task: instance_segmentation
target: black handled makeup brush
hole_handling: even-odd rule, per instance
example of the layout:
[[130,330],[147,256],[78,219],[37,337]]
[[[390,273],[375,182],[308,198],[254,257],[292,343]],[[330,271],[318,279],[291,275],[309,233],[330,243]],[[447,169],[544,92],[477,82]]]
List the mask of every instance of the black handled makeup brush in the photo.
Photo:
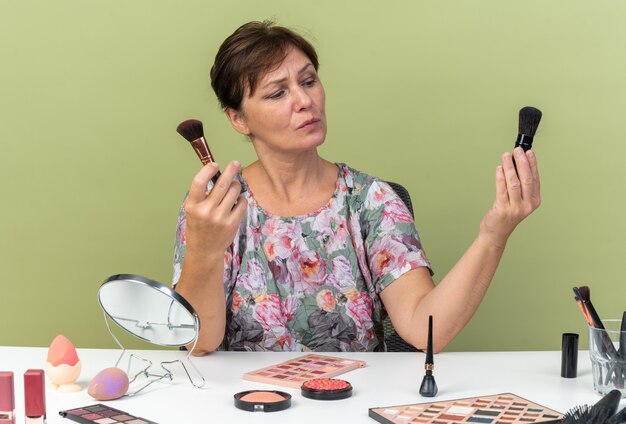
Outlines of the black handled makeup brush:
[[626,407],[624,407],[624,408],[613,416],[608,422],[608,424],[621,424],[626,423]]
[[538,109],[530,106],[527,106],[520,109],[519,113],[518,136],[515,143],[515,147],[522,147],[524,151],[531,149],[534,136],[540,122],[543,113]]
[[595,326],[593,320],[589,314],[584,303],[582,299],[582,296],[578,287],[573,287],[573,289],[575,296],[575,300],[579,306],[589,326],[593,327]]
[[[565,414],[565,418],[561,422],[561,424],[606,424],[615,414],[619,406],[619,403],[621,399],[621,392],[618,390],[612,390],[593,406],[585,405],[579,406],[572,409]],[[621,421],[616,421],[614,422],[618,423]]]
[[593,328],[605,329],[600,318],[591,301],[590,296],[590,288],[587,286],[579,286],[578,289],[578,294],[586,309],[593,323]]
[[[591,319],[593,328],[604,330],[605,328],[600,317],[594,307],[590,297],[590,288],[587,286],[580,286],[577,293]],[[617,359],[618,353],[610,338],[606,332],[601,332],[602,343],[605,352],[610,358]]]
[[620,390],[614,389],[607,394],[594,405],[594,408],[602,409],[606,409],[610,412],[609,416],[613,416],[617,411],[622,395]]
[[601,409],[596,408],[589,405],[583,405],[571,409],[566,414],[564,419],[558,423],[563,424],[606,424],[611,416],[609,410],[605,408]]
[[[616,387],[623,387],[624,381],[624,368],[621,364],[620,357],[620,353],[613,343],[609,335],[606,331],[599,331],[593,333],[594,338],[599,337],[599,341],[598,345],[603,348],[597,351],[607,359],[614,362],[614,367],[611,368],[606,376],[606,385],[612,378]],[[587,286],[579,286],[578,293],[582,302],[590,317],[592,322],[592,327],[599,330],[605,330],[603,323],[591,301],[590,294],[590,288]],[[590,337],[593,335],[590,332]]]
[[[180,123],[177,128],[176,131],[190,143],[203,165],[216,161],[213,156],[204,137],[203,126],[201,121],[193,119],[189,119]],[[218,171],[212,178],[214,185],[221,174],[221,173]]]
[[429,319],[427,349],[425,364],[425,374],[419,390],[420,395],[427,397],[435,397],[438,391],[438,388],[433,375],[434,362],[433,355],[433,343],[432,339],[433,325],[433,318],[430,314]]

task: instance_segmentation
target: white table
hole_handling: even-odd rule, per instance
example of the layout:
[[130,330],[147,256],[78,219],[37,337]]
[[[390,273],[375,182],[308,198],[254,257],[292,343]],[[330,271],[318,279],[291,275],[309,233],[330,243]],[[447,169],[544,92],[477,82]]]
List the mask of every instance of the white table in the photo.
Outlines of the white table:
[[[317,401],[302,397],[299,390],[242,380],[243,373],[293,358],[303,353],[243,352],[217,352],[206,356],[192,359],[206,378],[204,389],[195,389],[189,383],[182,369],[175,367],[176,376],[173,381],[154,384],[135,397],[106,402],[110,406],[162,424],[252,422],[257,423],[376,423],[368,415],[368,408],[430,401],[419,395],[418,390],[424,374],[424,353],[329,353],[329,355],[364,360],[368,365],[337,377],[350,381],[354,388],[353,397],[337,401]],[[577,379],[560,378],[560,352],[454,352],[435,355],[435,378],[440,390],[434,400],[443,400],[510,392],[547,407],[563,412],[578,404],[592,404],[601,398],[593,391],[588,353],[580,351]],[[48,348],[0,347],[0,369],[15,372],[17,423],[23,423],[23,372],[29,368],[44,368]],[[293,395],[291,409],[274,413],[248,412],[235,409],[232,396],[239,391],[254,389],[285,390]],[[58,410],[71,409],[97,403],[85,391],[69,394],[55,392],[48,384],[46,388],[48,423],[72,423],[58,415]],[[86,388],[92,377],[103,368],[114,366],[120,350],[78,349],[83,369],[78,382]],[[185,352],[160,351],[129,351],[156,362],[184,358]]]

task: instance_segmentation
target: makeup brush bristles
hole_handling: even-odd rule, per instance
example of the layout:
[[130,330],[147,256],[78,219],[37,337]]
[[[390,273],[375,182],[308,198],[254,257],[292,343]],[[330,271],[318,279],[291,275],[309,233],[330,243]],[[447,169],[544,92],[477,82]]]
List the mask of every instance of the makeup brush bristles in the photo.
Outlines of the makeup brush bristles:
[[573,287],[573,291],[575,295],[575,300],[578,301],[582,301],[582,299],[579,288],[577,287]]
[[606,424],[612,414],[611,408],[598,408],[588,405],[583,405],[574,408],[566,413],[565,417],[561,422],[561,424]]
[[579,294],[582,301],[590,301],[590,290],[588,286],[582,286],[578,287],[578,294]]
[[194,119],[190,119],[180,123],[177,128],[176,131],[188,141],[191,142],[200,138],[204,136],[203,125],[201,121]]
[[526,136],[534,137],[536,131],[540,122],[542,116],[542,112],[538,109],[530,106],[527,106],[522,108],[519,112],[519,134],[522,134]]

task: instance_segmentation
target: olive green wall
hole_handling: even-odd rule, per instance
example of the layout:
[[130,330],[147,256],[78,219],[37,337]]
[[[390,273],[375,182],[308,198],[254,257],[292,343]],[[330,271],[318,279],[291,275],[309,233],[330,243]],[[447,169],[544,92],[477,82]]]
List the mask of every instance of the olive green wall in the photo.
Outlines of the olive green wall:
[[626,233],[624,183],[626,91],[626,2],[622,0],[590,1],[556,0],[503,1],[394,0],[324,1],[101,0],[1,0],[0,5],[0,181],[2,204],[0,211],[0,323],[0,345],[46,346],[58,332],[66,335],[79,347],[113,347],[95,297],[100,283],[111,274],[136,273],[169,283],[175,223],[179,204],[200,163],[174,129],[179,122],[192,116],[203,120],[213,151],[223,165],[234,158],[248,164],[255,157],[250,145],[230,129],[209,86],[207,74],[220,42],[243,22],[270,18],[309,34],[321,57],[321,76],[327,92],[328,138],[321,152],[327,158],[406,185],[413,196],[419,230],[439,281],[475,236],[480,219],[493,200],[493,172],[502,152],[514,145],[519,107],[536,105],[545,113],[535,144],[542,175],[543,206],[514,233],[491,288],[478,313],[448,350],[530,350],[559,349],[561,332],[579,332],[586,347],[585,323],[572,297],[572,285],[590,284],[596,307],[604,317],[618,318],[626,307],[623,270]]

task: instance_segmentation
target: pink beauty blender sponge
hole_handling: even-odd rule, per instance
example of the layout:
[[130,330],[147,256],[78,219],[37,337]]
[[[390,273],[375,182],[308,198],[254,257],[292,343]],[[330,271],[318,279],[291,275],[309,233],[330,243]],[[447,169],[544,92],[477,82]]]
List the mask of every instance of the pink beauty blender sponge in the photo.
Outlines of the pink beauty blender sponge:
[[127,393],[129,386],[129,380],[127,375],[123,370],[113,367],[111,368],[107,368],[101,371],[93,378],[88,387],[88,394],[94,398],[94,399],[103,401],[116,399],[121,397]]
[[69,339],[62,335],[58,335],[52,342],[48,351],[47,361],[45,365],[46,374],[52,383],[52,387],[57,390],[63,392],[74,392],[82,390],[80,385],[74,383],[79,377],[81,370],[81,364],[74,346]]

